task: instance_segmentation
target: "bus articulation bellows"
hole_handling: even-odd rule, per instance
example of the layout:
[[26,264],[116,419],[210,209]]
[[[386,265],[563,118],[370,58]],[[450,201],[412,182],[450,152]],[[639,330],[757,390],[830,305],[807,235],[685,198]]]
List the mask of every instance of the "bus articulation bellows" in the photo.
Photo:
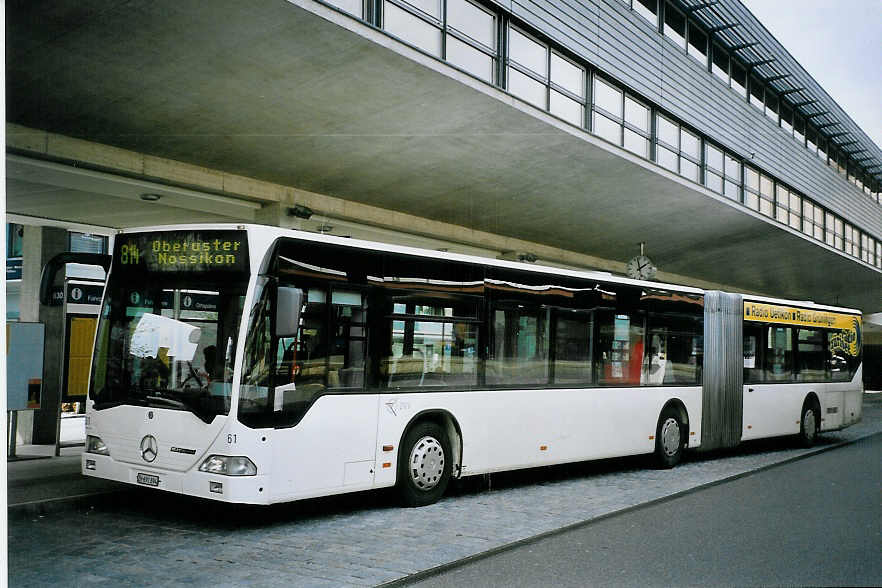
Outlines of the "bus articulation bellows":
[[404,504],[417,507],[439,500],[450,479],[490,472],[652,452],[662,468],[677,465],[684,451],[731,447],[747,439],[795,434],[807,445],[820,433],[853,425],[861,416],[861,314],[853,310],[619,278],[605,273],[581,272],[351,240],[261,226],[208,225],[145,228],[121,232],[115,239],[94,351],[86,418],[87,446],[82,459],[83,474],[228,502],[266,504],[395,485]]

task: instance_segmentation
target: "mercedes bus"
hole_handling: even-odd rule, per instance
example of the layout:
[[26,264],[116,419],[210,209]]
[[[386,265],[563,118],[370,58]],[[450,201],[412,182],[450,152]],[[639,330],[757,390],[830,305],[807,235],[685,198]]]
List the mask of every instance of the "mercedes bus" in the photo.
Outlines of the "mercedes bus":
[[[819,433],[843,428],[860,420],[862,397],[861,313],[856,310],[616,277],[608,273],[571,270],[389,245],[256,225],[183,225],[125,230],[116,235],[111,255],[96,261],[109,268],[93,356],[86,415],[87,446],[82,458],[83,474],[226,502],[264,504],[394,486],[407,506],[427,505],[439,499],[451,479],[500,471],[627,455],[652,454],[662,468],[677,465],[685,451],[732,447],[747,439],[791,435],[810,445]],[[46,292],[55,269],[70,256],[49,264],[43,278]]]

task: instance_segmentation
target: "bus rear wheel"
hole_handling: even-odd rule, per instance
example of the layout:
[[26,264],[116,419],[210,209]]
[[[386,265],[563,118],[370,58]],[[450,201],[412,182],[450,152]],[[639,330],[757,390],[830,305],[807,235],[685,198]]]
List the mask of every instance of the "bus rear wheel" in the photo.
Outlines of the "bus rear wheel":
[[818,416],[820,411],[813,403],[807,401],[803,406],[800,427],[799,440],[801,445],[805,447],[811,447],[815,444],[817,437],[819,425],[819,420]]
[[398,470],[397,490],[403,504],[408,507],[426,506],[439,500],[445,491],[451,477],[451,452],[449,440],[443,428],[434,422],[425,421],[415,425],[408,430],[400,446]]
[[679,413],[672,408],[667,408],[661,412],[657,426],[656,439],[656,446],[654,455],[657,466],[661,468],[672,468],[680,462],[683,454],[685,429]]

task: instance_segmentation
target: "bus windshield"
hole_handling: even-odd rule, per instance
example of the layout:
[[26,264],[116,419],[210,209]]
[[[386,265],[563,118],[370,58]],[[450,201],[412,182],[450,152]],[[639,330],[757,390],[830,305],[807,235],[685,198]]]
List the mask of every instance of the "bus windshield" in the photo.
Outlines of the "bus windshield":
[[[147,250],[135,257],[142,261],[152,244],[141,238],[142,243],[129,244],[116,247],[96,341],[90,392],[96,410],[123,405],[133,405],[189,411],[207,423],[229,412],[236,345],[247,285],[247,272],[199,273],[188,267],[185,271],[151,271],[151,266],[131,268],[124,264],[133,257],[125,248],[146,244]],[[164,235],[161,243],[185,241],[171,239]]]

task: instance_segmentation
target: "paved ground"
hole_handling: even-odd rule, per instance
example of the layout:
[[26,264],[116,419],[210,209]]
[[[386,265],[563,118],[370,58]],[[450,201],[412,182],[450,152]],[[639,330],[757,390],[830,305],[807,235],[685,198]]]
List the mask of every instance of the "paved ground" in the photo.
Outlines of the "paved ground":
[[[794,458],[810,453],[783,440],[748,444],[733,452],[695,456],[673,470],[645,469],[644,459],[630,458],[494,475],[489,485],[484,479],[461,484],[439,503],[422,509],[398,509],[386,493],[364,493],[266,508],[231,507],[145,490],[108,494],[84,508],[69,511],[11,509],[8,536],[10,586],[75,585],[80,586],[157,585],[365,586],[388,582],[522,540]],[[872,396],[865,401],[863,423],[822,437],[821,449],[882,431],[882,397]]]
[[642,587],[663,586],[882,586],[882,501],[878,500],[882,477],[882,433],[850,444],[668,500],[597,521],[486,557],[409,585],[421,588],[554,586],[558,588],[592,586]]

